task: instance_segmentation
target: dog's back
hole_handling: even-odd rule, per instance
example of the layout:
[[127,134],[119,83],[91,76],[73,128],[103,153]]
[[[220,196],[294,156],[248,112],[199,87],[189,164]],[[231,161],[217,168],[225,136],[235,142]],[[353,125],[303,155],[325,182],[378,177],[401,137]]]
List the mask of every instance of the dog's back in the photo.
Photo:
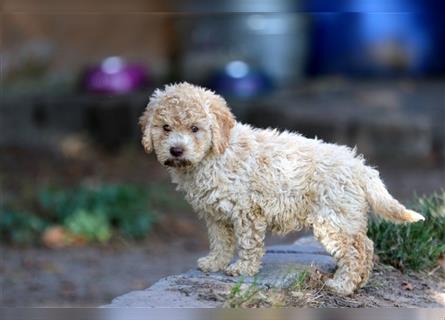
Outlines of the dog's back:
[[[272,229],[280,234],[311,226],[316,215],[322,206],[335,207],[335,211],[351,211],[341,207],[346,205],[353,206],[352,212],[361,214],[367,206],[366,197],[357,175],[361,172],[364,165],[362,159],[356,156],[355,151],[349,148],[326,143],[320,140],[309,139],[295,133],[272,130],[254,129],[249,126],[238,124],[235,128],[235,141],[229,148],[233,148],[233,154],[249,154],[251,158],[250,165],[246,170],[245,174],[249,175],[250,198],[253,206],[258,206],[266,217]],[[238,144],[237,140],[243,140],[247,135],[252,142],[248,144]],[[345,219],[352,219],[356,217],[345,217]]]

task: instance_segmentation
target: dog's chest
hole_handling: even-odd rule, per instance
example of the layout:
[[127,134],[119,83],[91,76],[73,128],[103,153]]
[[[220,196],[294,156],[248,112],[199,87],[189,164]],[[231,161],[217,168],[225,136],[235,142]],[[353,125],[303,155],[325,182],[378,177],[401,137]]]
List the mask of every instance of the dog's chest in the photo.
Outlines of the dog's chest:
[[235,206],[235,197],[236,197],[230,184],[223,183],[218,176],[200,175],[184,175],[172,181],[177,184],[177,189],[185,193],[185,198],[195,211],[202,216],[207,215],[217,216],[218,219],[230,218]]

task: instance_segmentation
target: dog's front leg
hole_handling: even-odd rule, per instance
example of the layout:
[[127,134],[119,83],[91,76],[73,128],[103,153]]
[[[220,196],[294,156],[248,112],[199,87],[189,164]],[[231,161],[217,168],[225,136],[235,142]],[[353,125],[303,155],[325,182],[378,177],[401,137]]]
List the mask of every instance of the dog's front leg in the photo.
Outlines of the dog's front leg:
[[224,269],[229,264],[233,257],[235,246],[235,237],[233,227],[224,222],[215,220],[214,218],[205,218],[208,230],[209,241],[210,247],[210,251],[208,255],[199,259],[198,260],[198,268],[205,272],[216,272]]
[[235,234],[239,251],[238,253],[239,259],[234,263],[227,267],[225,271],[227,274],[232,276],[243,275],[253,276],[258,272],[261,266],[261,261],[264,254],[264,241],[267,225],[265,218],[263,216],[250,213],[239,212],[241,213],[233,218]]

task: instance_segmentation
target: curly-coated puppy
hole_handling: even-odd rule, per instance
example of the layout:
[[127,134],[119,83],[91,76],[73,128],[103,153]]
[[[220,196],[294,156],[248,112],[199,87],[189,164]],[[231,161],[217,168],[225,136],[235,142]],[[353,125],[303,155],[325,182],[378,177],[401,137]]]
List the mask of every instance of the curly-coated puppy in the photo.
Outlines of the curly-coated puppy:
[[[198,260],[198,267],[205,272],[223,270],[230,275],[254,275],[259,271],[264,250],[264,240],[267,229],[282,234],[308,227],[312,228],[316,237],[337,261],[338,267],[333,278],[325,282],[328,287],[340,294],[350,294],[356,289],[366,284],[372,267],[373,243],[367,236],[367,215],[369,207],[382,216],[396,222],[414,222],[424,219],[421,215],[404,207],[388,193],[377,171],[365,165],[363,158],[348,147],[325,143],[319,140],[305,138],[299,134],[285,131],[255,129],[248,125],[236,122],[224,99],[209,90],[186,83],[165,86],[164,90],[156,90],[140,120],[143,133],[142,143],[147,153],[154,150],[160,163],[167,167],[173,181],[185,195],[187,200],[207,223],[210,245],[210,254]],[[230,265],[237,246],[239,259]]]

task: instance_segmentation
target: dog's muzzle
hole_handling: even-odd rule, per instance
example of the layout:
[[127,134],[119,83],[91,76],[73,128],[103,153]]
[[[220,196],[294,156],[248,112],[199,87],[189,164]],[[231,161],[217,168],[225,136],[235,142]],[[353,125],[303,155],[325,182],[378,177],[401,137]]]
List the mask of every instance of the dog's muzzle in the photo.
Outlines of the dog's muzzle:
[[191,161],[184,159],[178,159],[174,158],[176,159],[167,159],[164,163],[164,165],[172,167],[181,168],[189,166],[192,164]]

